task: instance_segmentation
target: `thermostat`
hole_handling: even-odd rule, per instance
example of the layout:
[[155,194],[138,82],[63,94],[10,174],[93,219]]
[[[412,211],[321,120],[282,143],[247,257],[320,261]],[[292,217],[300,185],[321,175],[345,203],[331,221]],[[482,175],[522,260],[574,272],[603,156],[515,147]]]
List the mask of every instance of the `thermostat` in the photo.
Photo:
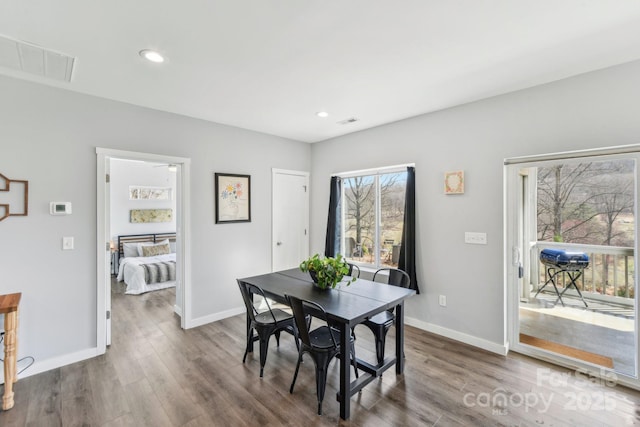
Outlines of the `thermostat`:
[[53,215],[68,215],[72,213],[72,206],[71,202],[50,202],[50,214]]

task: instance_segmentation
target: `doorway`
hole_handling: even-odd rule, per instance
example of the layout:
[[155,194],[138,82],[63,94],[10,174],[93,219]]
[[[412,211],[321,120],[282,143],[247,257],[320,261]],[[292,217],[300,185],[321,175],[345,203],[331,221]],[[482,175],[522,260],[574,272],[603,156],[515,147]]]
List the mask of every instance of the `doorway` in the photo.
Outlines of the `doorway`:
[[309,256],[309,172],[304,172],[272,169],[272,271],[278,271],[298,267],[301,262]]
[[513,350],[560,364],[586,370],[601,375],[614,375],[636,383],[638,377],[637,312],[635,258],[638,231],[636,226],[638,191],[637,185],[639,153],[634,152],[604,152],[597,154],[593,152],[551,155],[539,158],[507,160],[505,168],[506,180],[506,242],[510,259],[507,263],[508,330],[510,345]]
[[100,353],[104,353],[111,340],[111,264],[112,260],[110,243],[112,236],[110,229],[110,188],[108,175],[111,159],[152,162],[158,164],[170,164],[176,166],[176,231],[176,292],[175,311],[180,315],[180,324],[182,328],[189,328],[191,276],[189,249],[190,230],[189,211],[190,187],[189,175],[190,171],[190,159],[146,153],[141,153],[97,148],[97,265],[97,346]]

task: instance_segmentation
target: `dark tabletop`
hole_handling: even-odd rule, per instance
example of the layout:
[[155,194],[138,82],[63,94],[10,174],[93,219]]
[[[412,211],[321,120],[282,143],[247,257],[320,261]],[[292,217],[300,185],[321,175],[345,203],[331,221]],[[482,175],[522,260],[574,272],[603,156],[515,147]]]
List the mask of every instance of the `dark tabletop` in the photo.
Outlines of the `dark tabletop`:
[[284,295],[290,295],[320,304],[325,310],[329,318],[353,326],[375,314],[398,305],[406,298],[415,294],[415,291],[385,284],[359,279],[347,286],[348,276],[334,289],[322,290],[313,285],[308,273],[303,273],[298,268],[240,279],[240,281],[252,284],[261,287],[267,296],[277,301],[285,303]]

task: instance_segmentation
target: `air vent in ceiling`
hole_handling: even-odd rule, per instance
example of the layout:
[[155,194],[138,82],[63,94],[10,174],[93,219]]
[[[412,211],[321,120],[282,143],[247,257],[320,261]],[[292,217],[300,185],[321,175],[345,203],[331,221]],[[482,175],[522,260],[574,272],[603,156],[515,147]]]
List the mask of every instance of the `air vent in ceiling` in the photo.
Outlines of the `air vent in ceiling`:
[[351,117],[338,122],[336,123],[343,125],[353,123],[359,120],[360,119],[354,118],[356,117]]
[[75,58],[28,43],[0,35],[0,67],[2,67],[60,81],[69,82],[71,81]]

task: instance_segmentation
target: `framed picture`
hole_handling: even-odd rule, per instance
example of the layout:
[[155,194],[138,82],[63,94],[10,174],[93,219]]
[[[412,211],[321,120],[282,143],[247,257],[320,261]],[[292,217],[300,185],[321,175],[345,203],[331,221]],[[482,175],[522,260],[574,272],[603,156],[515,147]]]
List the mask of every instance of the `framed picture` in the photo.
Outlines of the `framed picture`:
[[172,191],[171,187],[160,187],[138,186],[129,186],[129,200],[172,200]]
[[246,222],[251,222],[250,190],[250,175],[245,175],[221,173],[215,173],[214,182],[216,204],[215,205],[215,220],[216,224],[223,223]]
[[444,194],[464,194],[464,171],[454,171],[452,172],[446,172],[444,178]]

